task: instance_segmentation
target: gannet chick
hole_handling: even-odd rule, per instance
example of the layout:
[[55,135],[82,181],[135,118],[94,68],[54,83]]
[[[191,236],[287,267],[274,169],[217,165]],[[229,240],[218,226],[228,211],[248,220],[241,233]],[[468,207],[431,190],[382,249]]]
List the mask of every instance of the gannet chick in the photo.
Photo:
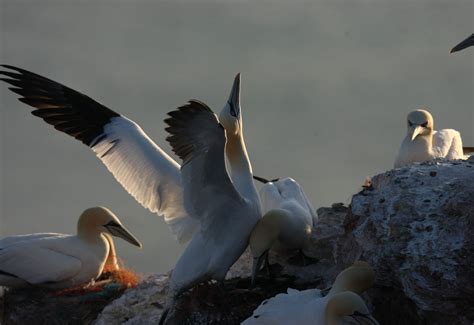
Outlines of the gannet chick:
[[245,325],[270,324],[275,325],[283,324],[318,325],[335,325],[347,320],[351,320],[363,324],[378,324],[378,322],[371,316],[367,307],[358,294],[362,293],[373,285],[374,279],[374,273],[371,267],[365,262],[356,262],[350,267],[346,269],[338,275],[331,290],[327,295],[323,297],[319,289],[312,289],[300,291],[289,288],[286,294],[279,294],[272,298],[263,302],[254,312],[252,316],[245,320],[242,324]]
[[257,224],[251,234],[249,244],[253,256],[252,279],[252,286],[254,285],[257,274],[260,269],[263,262],[268,256],[270,250],[282,251],[297,250],[302,251],[306,245],[312,233],[313,221],[317,221],[317,214],[299,184],[291,178],[286,178],[273,182],[268,182],[264,184],[260,191],[260,197],[264,215]]
[[77,224],[77,235],[46,233],[48,234],[34,234],[6,237],[0,241],[0,286],[18,287],[31,285],[44,287],[52,289],[63,289],[89,283],[100,275],[106,262],[117,262],[114,258],[109,255],[111,239],[106,233],[123,239],[136,246],[141,247],[141,243],[123,226],[118,218],[108,209],[100,207],[86,209],[81,215]]
[[474,33],[472,34],[464,40],[451,49],[450,53],[452,53],[460,51],[468,47],[473,46],[474,46]]
[[432,115],[427,110],[419,109],[409,113],[407,117],[407,134],[402,143],[397,157],[394,164],[394,168],[402,167],[417,162],[423,162],[438,158],[453,159],[465,159],[461,137],[458,131],[451,129],[444,129],[437,131],[434,130],[434,123]]
[[[261,216],[260,204],[257,192],[253,183],[251,167],[243,139],[233,142],[226,139],[226,132],[217,117],[207,105],[192,99],[188,104],[168,113],[170,117],[164,121],[169,125],[166,129],[170,134],[167,139],[174,151],[183,161],[181,170],[184,193],[184,200],[188,214],[200,222],[200,227],[179,259],[171,275],[167,305],[159,324],[166,322],[168,311],[172,308],[175,300],[181,293],[204,281],[212,280],[223,281],[228,270],[246,249],[251,231]],[[231,168],[235,172],[231,181],[225,166],[225,149],[230,157],[236,155],[233,163],[240,164],[240,168]],[[236,99],[240,82],[238,78],[234,84],[229,102],[234,107],[235,119],[239,116],[236,107],[239,103]],[[242,128],[241,120],[235,124]]]

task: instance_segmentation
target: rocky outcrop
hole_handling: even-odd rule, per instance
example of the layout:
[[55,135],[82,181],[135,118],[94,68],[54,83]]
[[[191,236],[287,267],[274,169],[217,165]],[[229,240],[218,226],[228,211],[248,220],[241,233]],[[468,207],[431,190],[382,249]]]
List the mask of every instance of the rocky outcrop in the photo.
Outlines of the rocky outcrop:
[[[231,300],[225,300],[224,307],[216,303],[223,296],[216,297],[206,289],[200,289],[196,294],[187,296],[181,315],[195,315],[178,319],[183,323],[203,323],[222,320],[220,314],[232,315],[231,319],[225,319],[226,323],[238,323],[258,300],[262,301],[265,296],[278,292],[278,283],[299,289],[311,287],[325,288],[331,283],[337,273],[359,259],[368,261],[374,268],[376,275],[375,286],[363,295],[380,324],[471,324],[474,319],[474,242],[474,160],[449,162],[441,161],[426,163],[389,171],[376,176],[355,195],[349,208],[336,204],[329,208],[318,209],[319,220],[314,228],[311,243],[305,253],[317,259],[318,263],[306,266],[288,264],[288,258],[271,254],[270,263],[281,266],[275,271],[277,282],[261,282],[253,301],[248,301],[254,292],[247,290],[245,280],[237,281],[228,280],[230,290],[238,294]],[[154,308],[149,318],[144,318],[135,313],[128,300],[138,293],[139,288],[129,291],[119,300],[105,309],[97,322],[103,324],[117,319],[116,315],[126,311],[131,313],[120,320],[132,324],[144,323],[158,319],[164,299],[165,280],[160,283],[162,289],[155,288],[159,294],[154,307],[145,303],[146,308]],[[247,277],[250,273],[250,259],[247,253],[238,261],[229,274],[230,278]],[[130,303],[143,309],[143,298]],[[291,280],[283,280],[285,276],[291,276]],[[203,306],[202,301],[212,306]]]
[[[236,324],[248,317],[263,300],[285,291],[289,287],[300,289],[314,288],[325,289],[331,284],[337,273],[359,259],[368,261],[375,270],[376,278],[374,287],[363,295],[375,317],[382,324],[473,324],[474,317],[474,160],[449,162],[438,161],[392,170],[374,177],[353,198],[349,208],[339,204],[318,210],[319,219],[313,229],[313,235],[305,253],[318,262],[304,266],[290,256],[270,255],[271,269],[271,279],[260,275],[256,289],[249,290],[251,267],[251,258],[248,251],[238,260],[228,273],[224,291],[220,286],[210,284],[200,285],[180,298],[170,320],[180,324]],[[156,275],[146,279],[135,288],[129,289],[119,298],[106,306],[93,324],[156,324],[160,318],[165,302],[169,275]]]
[[345,234],[338,241],[335,253],[335,263],[340,270],[357,259],[367,260],[375,268],[376,279],[374,288],[368,292],[367,297],[373,307],[375,317],[385,324],[473,324],[474,317],[474,160],[449,162],[442,161],[426,163],[389,171],[372,178],[372,184],[353,197],[350,211],[344,222]]

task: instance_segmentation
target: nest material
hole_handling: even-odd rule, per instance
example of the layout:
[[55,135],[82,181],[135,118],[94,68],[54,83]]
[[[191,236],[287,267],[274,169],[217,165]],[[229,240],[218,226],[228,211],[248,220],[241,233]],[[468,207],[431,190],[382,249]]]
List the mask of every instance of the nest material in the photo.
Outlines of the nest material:
[[321,284],[321,279],[315,279],[311,282],[306,282],[302,283],[295,278],[281,273],[281,267],[275,263],[272,267],[273,276],[269,277],[262,276],[258,278],[257,286],[250,290],[250,278],[238,278],[227,280],[223,284],[213,283],[208,283],[199,285],[180,296],[172,313],[165,324],[181,324],[186,325],[191,324],[195,325],[200,324],[224,324],[228,325],[239,324],[244,320],[252,315],[253,312],[262,301],[272,297],[280,293],[285,293],[289,287],[301,290],[316,287]]
[[38,288],[31,287],[27,288],[6,290],[2,299],[0,297],[0,324],[7,325],[33,324],[42,325],[69,324],[91,324],[102,310],[106,306],[121,295],[127,288],[136,286],[139,277],[133,272],[125,269],[121,269],[116,271],[103,273],[99,278],[94,285],[77,287],[58,291],[54,291]]

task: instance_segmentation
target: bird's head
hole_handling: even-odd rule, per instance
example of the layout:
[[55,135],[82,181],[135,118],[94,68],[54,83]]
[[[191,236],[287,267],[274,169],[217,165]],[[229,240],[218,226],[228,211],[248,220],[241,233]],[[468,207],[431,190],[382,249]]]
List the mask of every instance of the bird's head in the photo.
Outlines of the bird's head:
[[136,239],[134,235],[123,226],[118,218],[108,209],[104,207],[95,207],[85,210],[80,217],[78,223],[78,235],[88,236],[97,233],[107,233],[113,236],[119,237],[136,246],[142,247],[142,244]]
[[221,111],[219,117],[219,121],[224,127],[228,136],[237,135],[241,132],[241,115],[240,96],[241,84],[240,73],[238,73],[235,78],[229,97],[224,107]]
[[433,131],[434,124],[432,115],[426,110],[420,109],[412,111],[408,114],[407,119],[407,134],[412,142],[419,136],[430,136]]
[[329,293],[329,295],[344,291],[352,291],[360,294],[372,286],[374,282],[375,276],[374,272],[372,268],[367,262],[361,261],[356,261],[353,265],[347,268],[338,274]]
[[249,243],[253,259],[252,276],[252,286],[254,285],[257,274],[266,258],[269,251],[277,240],[282,227],[284,226],[285,220],[288,217],[286,211],[278,209],[274,209],[269,211],[262,217],[254,228],[250,236]]
[[336,294],[329,299],[325,309],[326,321],[327,325],[334,325],[341,324],[341,319],[347,317],[351,317],[359,324],[371,324],[375,325],[379,324],[371,315],[366,305],[360,296],[355,293],[350,291],[347,291]]

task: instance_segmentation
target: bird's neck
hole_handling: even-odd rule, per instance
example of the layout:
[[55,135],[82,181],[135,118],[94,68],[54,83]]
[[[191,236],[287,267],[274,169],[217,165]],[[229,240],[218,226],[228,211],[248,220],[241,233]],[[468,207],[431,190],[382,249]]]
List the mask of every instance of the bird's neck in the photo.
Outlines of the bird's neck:
[[417,161],[423,161],[431,159],[433,156],[433,136],[431,132],[430,134],[416,137],[412,142],[409,136],[405,139],[405,148],[411,155],[415,155],[417,157],[412,157]]
[[109,245],[109,251],[105,264],[106,271],[115,271],[120,269],[117,257],[116,252],[115,246],[112,238],[111,235],[107,234],[108,233],[103,233],[103,235],[107,241]]
[[77,230],[77,236],[87,242],[97,242],[106,240],[101,237],[102,230],[97,227],[93,227],[89,225],[85,224],[81,224],[79,223]]
[[229,135],[226,144],[226,154],[230,168],[231,179],[239,193],[244,197],[251,200],[258,200],[258,196],[256,188],[253,181],[253,174],[251,164],[248,155],[242,133],[235,135]]

